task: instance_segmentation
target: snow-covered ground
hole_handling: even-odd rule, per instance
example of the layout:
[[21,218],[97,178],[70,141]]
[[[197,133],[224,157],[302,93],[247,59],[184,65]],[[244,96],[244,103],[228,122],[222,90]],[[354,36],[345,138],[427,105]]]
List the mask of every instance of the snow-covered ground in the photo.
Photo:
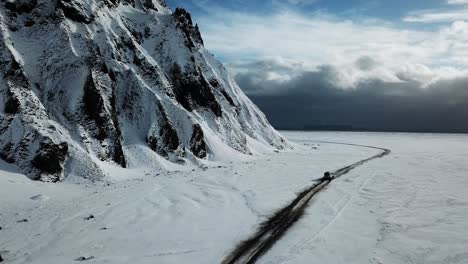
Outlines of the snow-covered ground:
[[468,135],[454,135],[359,133],[326,133],[284,132],[285,136],[300,145],[294,151],[270,154],[242,162],[217,164],[210,168],[176,172],[131,172],[127,175],[117,175],[114,179],[122,179],[109,184],[104,182],[75,184],[70,181],[57,184],[32,182],[4,163],[0,163],[0,238],[0,254],[7,263],[72,263],[80,257],[90,258],[87,263],[219,263],[239,241],[248,237],[267,216],[293,199],[296,193],[312,184],[311,180],[320,177],[324,171],[337,169],[376,154],[378,150],[352,146],[322,143],[316,141],[343,142],[377,146],[392,149],[391,155],[364,165],[335,181],[321,194],[312,200],[306,214],[259,262],[268,263],[467,263],[468,257]]
[[298,222],[296,226],[261,259],[258,263],[444,263],[468,263],[468,135],[377,133],[286,133],[290,139],[309,139],[331,141],[341,141],[385,147],[392,150],[391,156],[375,161],[358,168],[334,183],[310,204],[305,217]]

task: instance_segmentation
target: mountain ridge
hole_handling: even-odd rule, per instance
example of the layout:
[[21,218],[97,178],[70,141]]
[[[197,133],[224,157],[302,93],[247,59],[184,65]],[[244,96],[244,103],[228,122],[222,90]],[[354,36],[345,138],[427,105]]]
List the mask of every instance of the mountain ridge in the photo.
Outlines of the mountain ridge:
[[229,155],[239,153],[250,155],[262,149],[279,149],[288,145],[285,139],[271,127],[264,115],[243,93],[221,63],[205,49],[198,25],[194,25],[189,12],[178,7],[173,13],[164,0],[68,0],[46,1],[9,0],[0,4],[0,56],[1,70],[0,87],[0,158],[15,165],[31,179],[56,182],[72,175],[92,179],[100,179],[108,174],[102,165],[108,163],[130,168],[144,166],[163,167],[166,161],[178,164],[208,160],[230,159]]

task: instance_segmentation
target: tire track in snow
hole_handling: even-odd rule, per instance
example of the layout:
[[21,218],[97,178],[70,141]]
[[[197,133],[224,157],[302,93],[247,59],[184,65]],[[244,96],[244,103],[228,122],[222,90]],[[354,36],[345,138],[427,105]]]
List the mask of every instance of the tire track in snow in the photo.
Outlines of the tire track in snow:
[[336,204],[340,204],[339,209],[334,212],[333,216],[329,219],[327,224],[321,228],[312,236],[311,237],[304,240],[295,252],[295,256],[301,253],[306,247],[320,235],[331,225],[332,225],[341,214],[343,210],[347,207],[350,201],[355,197],[356,193],[360,192],[367,183],[375,177],[375,172],[374,174],[366,179],[360,183],[358,188],[356,192],[350,195],[345,195],[344,198],[345,201],[343,203],[341,200]]
[[[302,217],[310,199],[332,182],[329,180],[324,180],[309,187],[300,193],[290,204],[276,212],[271,217],[261,224],[256,233],[250,238],[240,243],[222,262],[222,264],[249,264],[253,263],[263,254],[272,247],[275,242],[279,240],[294,223]],[[381,158],[390,154],[391,150],[373,146],[361,145],[346,143],[331,142],[323,141],[317,141],[320,143],[346,145],[369,148],[381,150],[381,153],[339,169],[332,172],[331,175],[336,179],[348,173],[355,168],[375,159]]]

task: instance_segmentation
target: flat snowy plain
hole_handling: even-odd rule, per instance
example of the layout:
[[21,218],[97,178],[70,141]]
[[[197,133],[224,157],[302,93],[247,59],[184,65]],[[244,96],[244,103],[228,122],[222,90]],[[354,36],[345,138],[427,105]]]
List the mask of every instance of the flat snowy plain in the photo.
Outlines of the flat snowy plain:
[[391,155],[367,163],[335,181],[311,201],[305,215],[257,263],[468,263],[468,135],[379,133],[297,132],[282,132],[287,137],[298,145],[294,151],[261,155],[255,159],[229,163],[215,163],[209,169],[185,168],[173,172],[139,171],[117,171],[114,181],[93,183],[72,181],[56,184],[32,182],[4,163],[0,163],[0,252],[6,263],[73,263],[80,257],[91,258],[84,263],[219,263],[240,241],[249,237],[266,217],[295,198],[295,194],[309,186],[326,171],[331,171],[377,154],[378,150],[354,146],[324,143],[318,141],[340,142],[375,146],[392,149]]

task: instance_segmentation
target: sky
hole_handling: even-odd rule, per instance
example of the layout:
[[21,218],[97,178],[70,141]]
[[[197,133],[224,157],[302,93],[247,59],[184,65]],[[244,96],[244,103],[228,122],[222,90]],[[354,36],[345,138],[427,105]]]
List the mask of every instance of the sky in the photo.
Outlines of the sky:
[[181,6],[189,10],[200,27],[206,48],[225,64],[243,90],[264,112],[275,127],[281,129],[300,129],[345,128],[370,130],[448,132],[468,132],[468,0],[281,0],[168,0],[169,5],[173,8]]

